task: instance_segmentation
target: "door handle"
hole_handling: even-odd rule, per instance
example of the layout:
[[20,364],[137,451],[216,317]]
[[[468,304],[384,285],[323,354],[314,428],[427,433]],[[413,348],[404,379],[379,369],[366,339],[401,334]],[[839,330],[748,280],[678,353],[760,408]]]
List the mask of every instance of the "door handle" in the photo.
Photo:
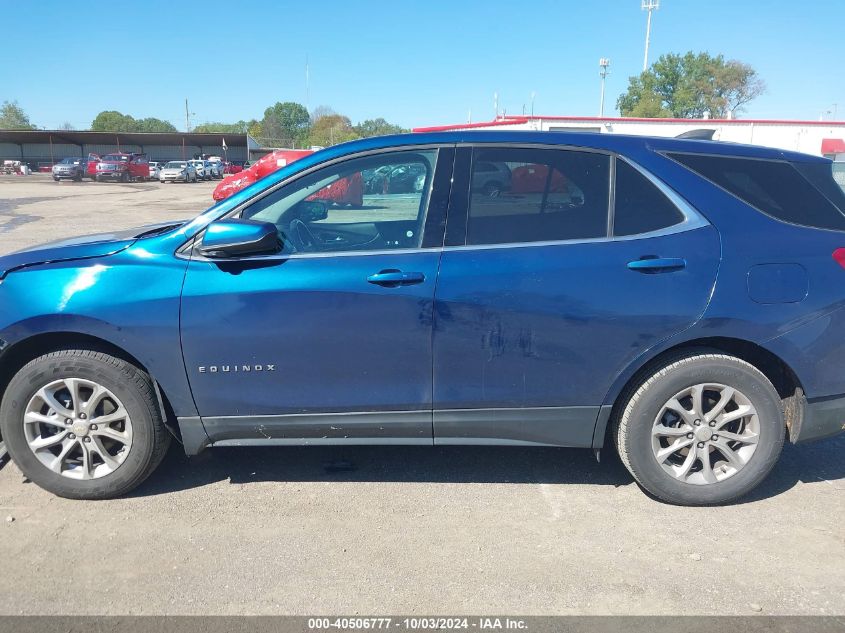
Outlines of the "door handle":
[[632,261],[627,264],[628,269],[639,272],[646,273],[666,272],[685,268],[686,264],[685,259],[681,258],[647,257]]
[[385,287],[396,287],[404,285],[409,285],[421,283],[425,280],[425,275],[420,272],[405,272],[391,269],[389,270],[383,270],[378,273],[368,276],[367,282]]

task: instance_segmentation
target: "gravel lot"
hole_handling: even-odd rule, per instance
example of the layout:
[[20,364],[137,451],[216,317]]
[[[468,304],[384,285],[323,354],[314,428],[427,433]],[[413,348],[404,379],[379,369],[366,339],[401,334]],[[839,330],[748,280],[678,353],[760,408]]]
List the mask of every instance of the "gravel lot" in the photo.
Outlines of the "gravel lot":
[[[777,469],[752,497],[730,507],[689,509],[660,504],[641,492],[613,454],[606,450],[599,465],[588,451],[557,449],[452,448],[346,448],[212,449],[189,461],[175,445],[162,467],[130,498],[104,502],[74,502],[56,498],[27,483],[13,464],[0,471],[0,614],[421,614],[804,614],[845,615],[845,437],[799,447],[788,446]],[[213,184],[140,184],[56,183],[44,176],[0,177],[0,254],[56,238],[187,217],[210,205]]]

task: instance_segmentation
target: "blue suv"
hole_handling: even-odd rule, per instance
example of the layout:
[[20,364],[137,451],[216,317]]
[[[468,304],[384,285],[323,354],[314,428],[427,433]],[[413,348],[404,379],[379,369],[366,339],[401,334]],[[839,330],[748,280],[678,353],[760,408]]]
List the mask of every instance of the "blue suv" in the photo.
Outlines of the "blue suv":
[[[64,498],[97,499],[124,494],[142,482],[159,464],[173,436],[190,456],[209,446],[371,444],[568,446],[599,450],[610,442],[641,487],[670,503],[694,505],[724,503],[752,490],[774,466],[785,440],[800,442],[837,434],[845,419],[845,198],[826,159],[775,150],[703,141],[565,133],[463,132],[406,135],[356,141],[318,152],[274,173],[188,222],[55,243],[0,258],[0,429],[12,458],[30,480]],[[400,168],[416,174],[413,186],[364,188],[365,175]],[[480,169],[502,175],[496,188],[478,186]]]

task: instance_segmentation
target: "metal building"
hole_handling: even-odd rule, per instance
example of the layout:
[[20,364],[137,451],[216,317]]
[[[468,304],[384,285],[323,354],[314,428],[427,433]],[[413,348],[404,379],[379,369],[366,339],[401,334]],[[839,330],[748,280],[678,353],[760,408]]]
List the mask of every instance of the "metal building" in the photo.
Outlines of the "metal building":
[[33,170],[55,163],[66,157],[86,157],[90,153],[102,155],[117,151],[146,153],[150,160],[159,161],[187,159],[202,154],[224,156],[231,161],[249,161],[251,155],[261,150],[259,144],[247,134],[189,133],[128,133],[52,130],[0,130],[0,164],[4,159],[25,161]]

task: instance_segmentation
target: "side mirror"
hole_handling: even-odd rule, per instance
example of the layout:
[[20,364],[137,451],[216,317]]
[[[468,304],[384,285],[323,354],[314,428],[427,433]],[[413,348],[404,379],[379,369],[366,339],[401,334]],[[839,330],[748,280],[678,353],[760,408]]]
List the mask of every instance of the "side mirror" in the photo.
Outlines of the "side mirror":
[[276,226],[270,223],[244,219],[225,219],[210,223],[204,234],[198,250],[201,255],[209,258],[222,259],[275,253],[280,250],[281,244]]

